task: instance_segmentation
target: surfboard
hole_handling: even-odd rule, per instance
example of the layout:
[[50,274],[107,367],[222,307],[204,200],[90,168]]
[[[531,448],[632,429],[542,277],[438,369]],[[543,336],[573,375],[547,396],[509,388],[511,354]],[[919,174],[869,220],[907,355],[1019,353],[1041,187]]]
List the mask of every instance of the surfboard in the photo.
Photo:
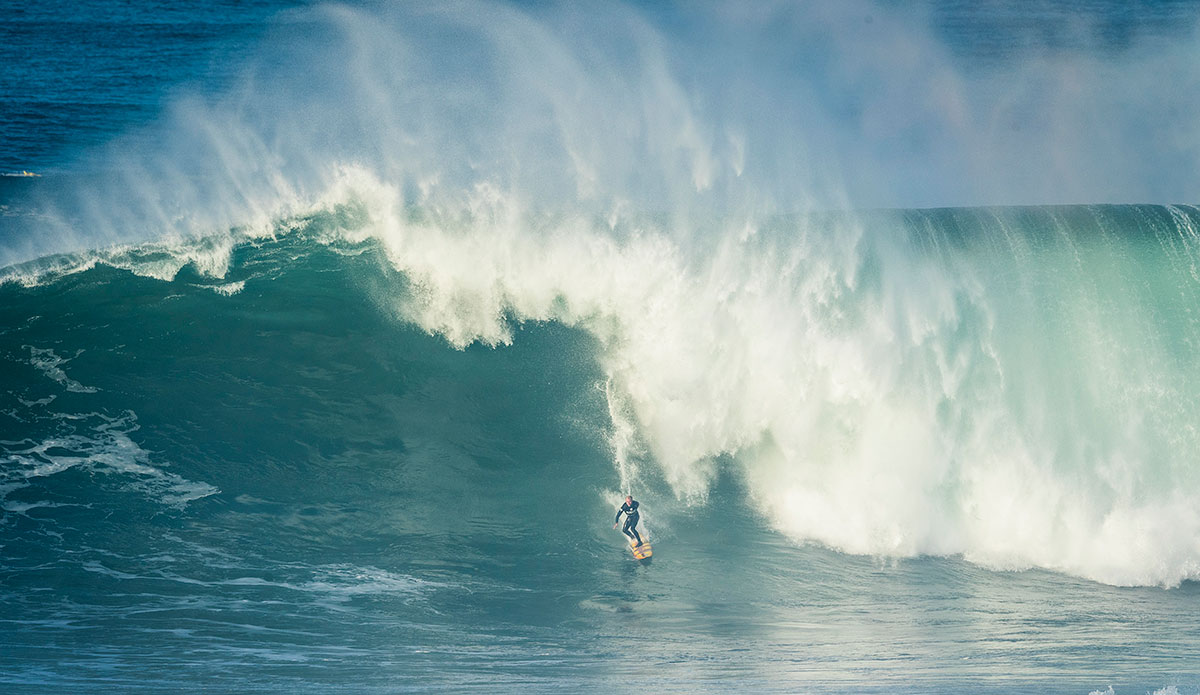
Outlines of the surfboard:
[[643,542],[640,546],[636,546],[636,541],[631,539],[630,542],[631,551],[635,559],[642,560],[649,559],[652,555],[652,549],[649,542]]

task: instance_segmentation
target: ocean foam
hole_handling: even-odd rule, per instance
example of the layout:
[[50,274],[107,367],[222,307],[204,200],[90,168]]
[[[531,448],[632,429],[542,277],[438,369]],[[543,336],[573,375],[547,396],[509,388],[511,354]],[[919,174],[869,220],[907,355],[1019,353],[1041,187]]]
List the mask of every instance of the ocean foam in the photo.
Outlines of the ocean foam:
[[[216,488],[205,483],[188,480],[176,474],[164,471],[151,463],[151,454],[140,447],[128,435],[138,428],[136,416],[130,411],[115,417],[94,413],[68,415],[58,414],[53,416],[70,424],[74,433],[64,433],[39,441],[1,442],[0,461],[5,464],[0,472],[0,498],[9,511],[16,511],[22,504],[6,499],[13,491],[27,487],[36,479],[48,478],[69,470],[78,469],[116,478],[120,488],[137,492],[163,505],[181,508],[193,501],[219,493]],[[32,506],[47,506],[43,501]]]
[[40,371],[49,378],[59,383],[69,392],[82,393],[96,393],[98,389],[83,385],[67,376],[62,366],[78,356],[78,352],[74,357],[65,358],[58,355],[51,349],[25,345],[24,348],[28,349],[31,355],[30,364]]

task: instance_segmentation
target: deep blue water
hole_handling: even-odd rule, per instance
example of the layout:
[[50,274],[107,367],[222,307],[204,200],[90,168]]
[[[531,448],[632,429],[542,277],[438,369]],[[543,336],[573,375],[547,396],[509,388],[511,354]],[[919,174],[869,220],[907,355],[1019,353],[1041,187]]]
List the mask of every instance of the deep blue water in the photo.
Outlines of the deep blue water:
[[[187,5],[95,3],[0,7],[0,171],[42,174],[0,177],[0,680],[4,692],[595,692],[634,687],[649,692],[1200,693],[1200,227],[1191,105],[1199,8],[1194,3],[706,5],[320,5],[268,2]],[[655,557],[637,563],[610,521],[625,492],[639,498]]]
[[41,172],[61,170],[82,148],[99,145],[128,128],[157,117],[171,93],[193,83],[219,87],[229,77],[272,16],[295,3],[271,1],[192,3],[148,2],[51,2],[6,2],[0,32],[0,112],[5,116],[0,124],[0,171],[29,170]]

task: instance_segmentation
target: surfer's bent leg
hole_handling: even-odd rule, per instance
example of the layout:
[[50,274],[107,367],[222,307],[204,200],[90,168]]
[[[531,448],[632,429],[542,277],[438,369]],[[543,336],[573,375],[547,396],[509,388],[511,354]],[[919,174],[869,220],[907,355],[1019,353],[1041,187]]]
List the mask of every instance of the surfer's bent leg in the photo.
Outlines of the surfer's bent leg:
[[642,545],[642,540],[636,528],[638,517],[627,517],[622,530],[628,536],[636,540],[638,545]]

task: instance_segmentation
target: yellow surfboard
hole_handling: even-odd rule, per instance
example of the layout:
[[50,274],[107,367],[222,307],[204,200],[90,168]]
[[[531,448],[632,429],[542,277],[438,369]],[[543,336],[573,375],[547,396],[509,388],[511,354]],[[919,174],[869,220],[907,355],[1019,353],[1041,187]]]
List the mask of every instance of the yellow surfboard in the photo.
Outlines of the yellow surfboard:
[[631,550],[635,559],[642,560],[649,559],[652,555],[652,548],[649,542],[643,542],[640,546],[636,545],[636,541],[631,538],[630,543]]

